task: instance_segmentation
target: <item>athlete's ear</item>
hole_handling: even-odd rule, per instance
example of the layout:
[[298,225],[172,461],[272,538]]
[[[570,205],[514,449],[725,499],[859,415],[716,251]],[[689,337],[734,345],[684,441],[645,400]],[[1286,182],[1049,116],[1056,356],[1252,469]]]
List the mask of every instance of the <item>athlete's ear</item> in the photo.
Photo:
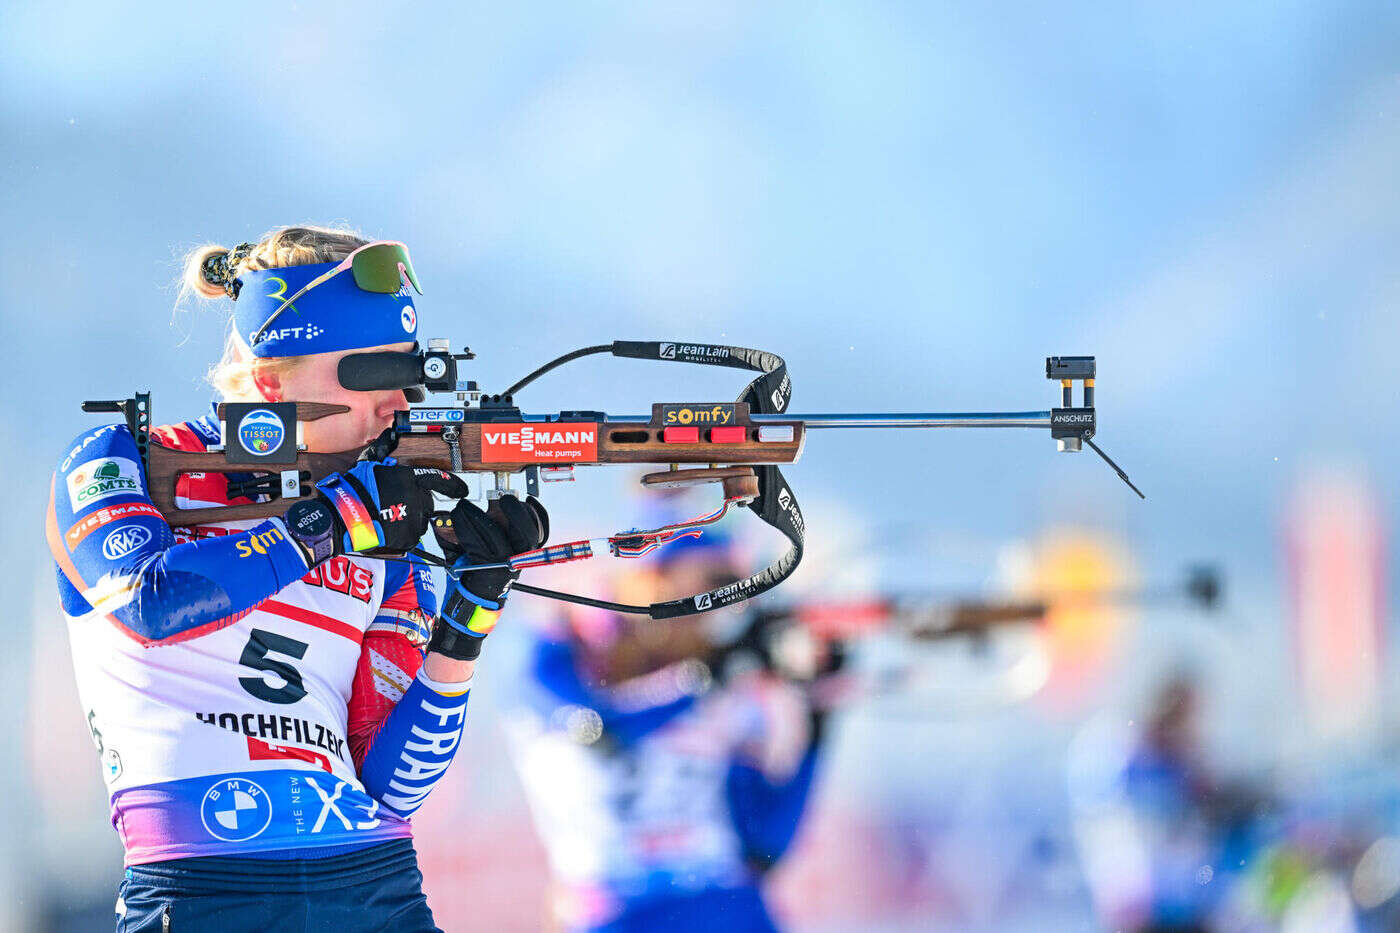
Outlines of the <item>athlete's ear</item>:
[[282,400],[282,387],[279,373],[272,367],[268,366],[262,358],[256,358],[252,361],[251,372],[252,379],[257,390],[264,400],[270,402],[278,402]]

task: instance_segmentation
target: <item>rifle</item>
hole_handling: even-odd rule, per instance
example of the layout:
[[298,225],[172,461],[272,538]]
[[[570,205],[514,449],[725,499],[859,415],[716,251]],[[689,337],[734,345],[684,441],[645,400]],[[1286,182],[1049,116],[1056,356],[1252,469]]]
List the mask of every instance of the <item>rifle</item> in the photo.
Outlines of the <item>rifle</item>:
[[[878,701],[887,713],[893,700],[905,700],[905,716],[920,717],[976,706],[1000,706],[1027,699],[1045,684],[1052,663],[1036,630],[1053,610],[1105,608],[1181,608],[1212,616],[1222,605],[1222,572],[1211,564],[1191,565],[1182,578],[1149,586],[1041,592],[1021,600],[959,598],[919,592],[885,593],[861,600],[810,599],[790,604],[769,603],[755,610],[742,635],[723,651],[717,671],[760,669],[791,683],[810,686],[828,708]],[[965,642],[971,651],[965,655],[937,648],[953,642]]]
[[[659,619],[697,613],[738,603],[770,590],[791,575],[802,557],[805,523],[795,495],[778,469],[800,457],[808,430],[854,428],[1048,428],[1060,451],[1077,451],[1088,443],[1140,497],[1144,496],[1092,440],[1096,429],[1094,357],[1049,357],[1045,376],[1062,384],[1062,406],[1042,411],[980,412],[786,414],[793,387],[782,358],[764,351],[725,345],[626,340],[579,349],[546,363],[499,394],[482,393],[475,382],[458,380],[458,363],[476,358],[469,348],[454,355],[445,339],[432,339],[425,350],[349,354],[339,362],[339,379],[347,389],[370,390],[415,386],[411,398],[420,402],[427,392],[456,394],[456,406],[412,408],[395,413],[393,424],[368,449],[333,453],[308,452],[301,442],[300,424],[348,411],[345,406],[315,403],[224,403],[218,406],[222,439],[205,452],[176,451],[152,436],[150,393],[138,393],[129,399],[85,401],[84,412],[121,412],[135,438],[154,505],[172,526],[279,516],[296,500],[314,495],[316,481],[352,467],[358,459],[394,456],[400,463],[461,473],[478,500],[517,494],[511,478],[522,473],[525,493],[538,496],[542,483],[572,479],[571,470],[580,465],[655,464],[669,467],[641,478],[644,486],[659,488],[719,483],[723,500],[716,512],[672,525],[551,546],[513,557],[502,565],[514,570],[584,559],[605,551],[620,557],[638,557],[678,537],[694,535],[735,507],[747,507],[790,540],[789,551],[763,571],[707,592],[648,606],[632,606],[515,583],[514,590]],[[760,373],[733,402],[655,403],[648,415],[611,415],[595,410],[570,410],[544,415],[523,413],[514,403],[515,393],[550,370],[584,356],[601,353],[626,358],[720,366]],[[262,501],[212,508],[180,508],[174,498],[177,479],[186,473],[231,473],[230,492]],[[447,513],[435,513],[432,525],[440,540],[451,540]],[[1073,406],[1073,382],[1083,385],[1083,405]],[[441,566],[442,559],[416,548],[414,555]]]

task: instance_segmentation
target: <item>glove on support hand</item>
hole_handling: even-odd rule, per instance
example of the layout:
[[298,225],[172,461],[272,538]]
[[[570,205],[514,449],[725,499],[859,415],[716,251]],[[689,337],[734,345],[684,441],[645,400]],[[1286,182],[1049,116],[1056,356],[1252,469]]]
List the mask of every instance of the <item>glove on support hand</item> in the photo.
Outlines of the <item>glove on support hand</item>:
[[472,660],[479,655],[482,642],[494,627],[510,585],[521,573],[504,567],[478,570],[465,569],[477,565],[505,562],[514,555],[542,547],[549,537],[548,514],[536,498],[530,496],[525,502],[508,495],[492,500],[485,512],[468,501],[459,501],[451,516],[451,538],[439,534],[445,557],[451,561],[448,590],[428,648],[459,660]]

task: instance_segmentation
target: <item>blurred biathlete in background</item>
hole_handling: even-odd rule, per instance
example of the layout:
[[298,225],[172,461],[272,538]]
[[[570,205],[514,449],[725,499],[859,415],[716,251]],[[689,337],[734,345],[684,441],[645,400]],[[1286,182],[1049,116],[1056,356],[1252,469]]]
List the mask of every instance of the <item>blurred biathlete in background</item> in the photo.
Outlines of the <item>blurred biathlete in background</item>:
[[[576,611],[537,632],[526,655],[529,673],[512,681],[523,692],[508,719],[512,751],[554,873],[553,922],[569,931],[771,931],[776,928],[759,891],[764,876],[791,844],[811,791],[825,732],[825,713],[806,691],[771,676],[746,651],[754,642],[746,613],[720,612],[662,623],[590,610]],[[617,581],[621,598],[644,603],[671,593],[700,591],[739,576],[733,544],[717,531],[707,531],[698,539],[681,539],[658,552],[658,561]]]
[[1210,764],[1201,732],[1201,691],[1196,676],[1183,670],[1160,684],[1137,733],[1095,745],[1096,774],[1073,785],[1077,827],[1090,885],[1103,922],[1110,927],[1146,933],[1202,933],[1210,930],[1255,928],[1239,917],[1235,894],[1250,859],[1261,844],[1265,815],[1276,806],[1257,784],[1218,773]]
[[[292,504],[285,517],[171,529],[152,504],[135,439],[125,424],[87,430],[65,452],[53,479],[46,527],[72,643],[79,692],[98,750],[127,864],[116,907],[120,931],[435,931],[422,890],[408,820],[446,769],[459,742],[476,657],[499,612],[512,576],[504,570],[465,572],[450,587],[440,615],[426,564],[368,557],[415,548],[428,527],[435,492],[455,499],[467,493],[461,479],[440,471],[364,461],[319,483],[317,497]],[[358,450],[382,433],[415,388],[353,392],[339,384],[338,363],[346,355],[369,350],[408,352],[416,345],[415,275],[403,244],[367,242],[348,232],[297,226],[276,231],[253,244],[198,249],[187,263],[186,287],[204,298],[234,298],[230,335],[210,379],[225,401],[336,403],[350,411],[304,424],[303,441],[310,451]],[[544,543],[548,520],[536,502],[495,501],[487,514],[463,501],[452,511],[456,567],[495,561]],[[199,507],[248,502],[234,475],[188,474],[178,480],[177,505]],[[154,430],[167,446],[199,452],[221,443],[217,413]],[[251,422],[259,432],[295,432],[271,411]]]

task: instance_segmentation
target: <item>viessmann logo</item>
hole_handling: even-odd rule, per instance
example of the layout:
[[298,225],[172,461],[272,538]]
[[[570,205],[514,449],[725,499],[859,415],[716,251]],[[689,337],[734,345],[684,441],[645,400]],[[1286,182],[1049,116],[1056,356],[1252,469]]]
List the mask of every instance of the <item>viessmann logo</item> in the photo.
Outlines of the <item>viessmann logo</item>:
[[662,424],[667,425],[729,425],[735,420],[736,410],[734,403],[719,403],[711,405],[689,404],[668,404],[662,406]]
[[579,423],[566,425],[506,424],[484,427],[482,431],[482,461],[490,463],[519,462],[592,462],[597,460],[597,423]]

